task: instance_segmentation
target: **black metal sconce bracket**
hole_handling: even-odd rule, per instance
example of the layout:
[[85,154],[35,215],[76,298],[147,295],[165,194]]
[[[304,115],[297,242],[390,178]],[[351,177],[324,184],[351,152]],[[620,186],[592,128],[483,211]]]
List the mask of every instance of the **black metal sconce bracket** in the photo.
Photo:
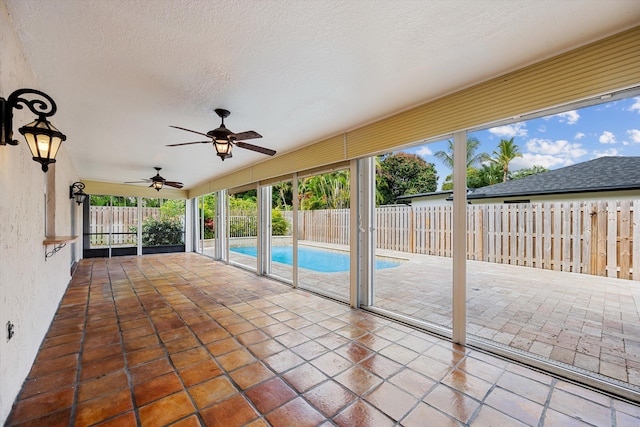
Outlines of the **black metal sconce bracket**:
[[[30,111],[42,118],[53,116],[57,110],[56,102],[48,95],[38,90],[25,88],[16,90],[6,99],[0,97],[0,117],[2,121],[0,135],[0,145],[18,145],[19,141],[13,139],[13,109],[22,109],[24,105],[28,107]],[[36,95],[45,99],[27,99],[21,96],[27,94]]]

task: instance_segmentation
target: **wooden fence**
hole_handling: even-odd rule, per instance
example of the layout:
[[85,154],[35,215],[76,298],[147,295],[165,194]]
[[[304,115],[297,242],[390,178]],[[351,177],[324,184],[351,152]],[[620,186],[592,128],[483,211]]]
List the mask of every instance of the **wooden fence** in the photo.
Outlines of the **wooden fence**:
[[[90,242],[92,247],[108,245],[110,231],[112,234],[112,245],[135,245],[137,242],[137,236],[134,231],[137,227],[137,207],[120,207],[98,206],[90,206],[90,216],[89,220],[91,237]],[[142,219],[151,216],[158,218],[160,213],[160,208],[146,208],[141,208]]]
[[[640,274],[633,276],[633,266],[640,266],[640,229],[640,209],[633,209],[640,201],[619,201],[567,202],[521,204],[501,204],[467,205],[467,259],[562,271],[639,280]],[[377,248],[413,253],[452,257],[452,206],[409,207],[395,206],[376,209],[376,238]],[[298,233],[299,239],[334,244],[349,244],[349,209],[300,211]]]

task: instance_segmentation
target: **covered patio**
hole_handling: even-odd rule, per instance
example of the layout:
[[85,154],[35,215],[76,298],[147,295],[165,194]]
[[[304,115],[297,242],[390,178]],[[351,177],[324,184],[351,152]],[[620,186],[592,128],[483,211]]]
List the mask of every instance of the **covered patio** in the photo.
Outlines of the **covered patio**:
[[474,350],[363,311],[255,275],[194,253],[82,260],[67,289],[7,422],[6,426],[41,425],[245,426],[304,426],[327,425],[423,426],[428,419],[434,426],[506,426],[637,425],[640,413],[636,406],[509,361]]

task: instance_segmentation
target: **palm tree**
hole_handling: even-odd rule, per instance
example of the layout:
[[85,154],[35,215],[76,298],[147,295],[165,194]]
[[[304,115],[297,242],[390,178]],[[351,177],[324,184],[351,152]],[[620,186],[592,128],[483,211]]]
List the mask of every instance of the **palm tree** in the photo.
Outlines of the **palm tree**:
[[[476,166],[487,160],[488,156],[486,153],[476,153],[480,145],[480,141],[474,137],[469,137],[466,142],[466,169]],[[453,171],[454,159],[454,143],[452,140],[448,140],[448,148],[446,152],[441,150],[434,153],[434,156],[444,163],[448,167]]]
[[508,168],[510,161],[518,157],[522,157],[522,153],[519,152],[519,148],[514,142],[514,137],[508,140],[502,139],[498,145],[497,150],[493,151],[494,158],[490,158],[491,162],[498,164],[502,167],[503,175],[503,182],[506,182],[508,175],[509,170]]

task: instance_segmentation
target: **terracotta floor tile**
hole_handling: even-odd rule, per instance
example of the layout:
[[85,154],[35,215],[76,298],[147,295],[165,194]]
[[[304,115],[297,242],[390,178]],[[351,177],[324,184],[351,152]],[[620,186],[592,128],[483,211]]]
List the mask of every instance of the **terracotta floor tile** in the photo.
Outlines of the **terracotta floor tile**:
[[123,354],[121,353],[113,356],[88,363],[83,363],[81,367],[80,377],[82,381],[85,381],[122,370],[125,366],[125,362]]
[[373,374],[369,371],[357,365],[355,365],[335,377],[334,380],[353,392],[358,395],[363,395],[372,389],[376,387],[382,382],[381,378]]
[[524,427],[532,425],[530,424],[525,424],[498,411],[488,406],[483,406],[480,410],[479,414],[475,417],[471,425],[476,426],[493,426],[500,427],[498,426],[513,427]]
[[484,379],[486,381],[494,383],[498,380],[504,371],[504,369],[471,357],[466,357],[458,364],[457,368],[477,377]]
[[202,425],[197,415],[192,415],[185,418],[172,424],[171,423],[171,427],[201,427]]
[[61,345],[67,343],[76,342],[80,342],[84,331],[76,331],[69,334],[53,337],[49,337],[44,339],[42,346],[43,349],[52,346],[56,346]]
[[543,406],[521,396],[500,388],[494,388],[485,400],[486,404],[526,424],[533,425],[538,423],[543,411]]
[[569,416],[595,425],[605,425],[610,423],[611,415],[611,411],[609,407],[603,406],[592,401],[566,392],[561,390],[554,390],[549,403],[549,407]]
[[223,402],[219,403],[201,411],[201,415],[207,427],[231,427],[242,426],[258,417],[258,415],[253,408],[249,405],[244,397],[239,394]]
[[200,344],[197,339],[193,336],[187,336],[189,337],[182,338],[168,342],[164,343],[165,347],[170,354],[178,353],[188,349],[191,349],[199,346]]
[[452,388],[478,400],[482,401],[493,386],[494,385],[490,383],[466,373],[466,372],[454,369],[441,381],[444,384],[448,385]]
[[353,365],[353,363],[338,354],[334,352],[328,352],[318,357],[310,362],[312,364],[316,367],[322,371],[327,375],[331,377],[336,375],[345,370]]
[[278,336],[274,338],[287,348],[291,348],[301,344],[307,341],[310,341],[308,337],[295,330]]
[[107,421],[101,423],[95,424],[95,427],[132,427],[137,426],[137,422],[133,410],[124,414],[118,416]]
[[325,417],[317,411],[305,401],[299,397],[295,399],[275,410],[266,416],[267,420],[275,427],[295,426],[298,427],[314,427],[324,421]]
[[22,400],[18,400],[13,409],[11,415],[8,420],[10,424],[23,422],[31,419],[43,417],[52,412],[71,407],[73,402],[74,388],[65,388],[41,394]]
[[220,376],[192,387],[187,390],[195,402],[198,408],[202,408],[221,401],[230,397],[239,392],[225,376]]
[[[336,416],[333,420],[340,427],[388,427],[395,425],[394,421],[377,409],[368,403],[362,400],[357,400],[352,404]],[[424,426],[424,418],[422,422],[421,426]]]
[[394,385],[387,382],[386,381],[364,398],[364,399],[377,408],[396,421],[398,421],[403,418],[416,403],[419,400]]
[[[403,427],[422,427],[429,425],[440,427],[462,427],[462,424],[458,421],[428,405],[421,401],[415,408],[411,410],[407,416],[400,422]],[[489,426],[494,427],[510,427],[509,424],[504,425],[488,423],[490,424],[478,424],[479,427]]]
[[83,350],[81,359],[83,363],[89,363],[98,360],[111,357],[122,354],[122,347],[120,342],[114,344],[86,349]]
[[342,409],[351,404],[357,397],[349,391],[336,382],[329,380],[308,391],[303,396],[322,413],[326,416],[330,418],[336,414]]
[[255,344],[266,340],[270,337],[268,335],[259,330],[252,330],[241,334],[237,336],[237,340],[243,345],[247,347],[253,344]]
[[185,326],[180,327],[173,329],[165,330],[158,333],[161,340],[165,343],[173,341],[177,339],[181,339],[191,337],[193,336],[189,328]]
[[64,344],[44,348],[39,351],[37,355],[37,359],[38,361],[42,360],[53,359],[70,354],[79,353],[80,349],[80,342],[72,342]]
[[278,373],[282,373],[299,365],[304,363],[304,359],[303,359],[291,351],[290,350],[286,350],[268,357],[264,361],[271,369]]
[[155,346],[157,347],[147,348],[132,352],[126,354],[127,362],[130,367],[134,367],[138,365],[162,358],[166,356],[165,351],[159,346]]
[[237,350],[241,349],[243,347],[234,339],[231,337],[216,341],[206,346],[212,354],[217,357],[231,352]]
[[197,347],[181,352],[172,354],[170,357],[175,367],[179,369],[198,363],[211,359],[211,357],[205,348]]
[[247,391],[246,394],[256,407],[263,415],[280,406],[299,395],[293,390],[283,381],[279,378],[273,378]]
[[240,349],[231,352],[219,357],[216,359],[220,366],[227,371],[231,371],[248,364],[257,361],[246,349]]
[[465,395],[444,385],[438,385],[424,398],[424,402],[454,417],[458,420],[464,423],[468,422],[470,418],[480,405],[478,402]]
[[369,333],[369,334],[364,335],[355,340],[358,344],[362,346],[370,349],[375,352],[379,351],[391,344],[391,341],[385,339],[380,337],[378,337],[373,334]]
[[184,368],[179,371],[179,374],[183,381],[186,387],[191,387],[191,386],[221,375],[222,371],[218,365],[214,360],[209,359],[203,362]]
[[162,358],[131,368],[130,369],[132,384],[139,384],[148,381],[153,378],[172,371],[174,371],[167,358]]
[[77,369],[73,368],[62,371],[55,372],[51,374],[38,377],[26,380],[20,395],[20,399],[25,399],[30,397],[36,395],[62,388],[67,388],[75,385],[76,381]]
[[328,348],[315,341],[308,341],[292,348],[291,350],[306,360],[310,360],[315,358],[325,353],[330,350]]
[[108,419],[124,412],[131,411],[133,407],[130,390],[127,388],[109,394],[103,395],[94,399],[78,404],[76,409],[75,426],[80,427],[88,426]]
[[359,365],[380,377],[385,379],[394,374],[398,372],[402,367],[402,365],[385,357],[378,354],[376,354],[360,362]]
[[306,363],[287,372],[282,377],[299,392],[302,393],[328,379],[326,375],[316,368],[308,363]]
[[550,389],[547,385],[543,384],[510,372],[505,372],[501,377],[497,384],[498,386],[538,403],[544,405],[549,397]]
[[28,378],[34,378],[65,370],[76,367],[78,363],[78,354],[70,354],[53,359],[49,359],[35,362],[29,374]]
[[273,339],[268,339],[266,340],[249,346],[249,350],[258,358],[263,359],[280,352],[286,348]]
[[6,426],[17,427],[68,427],[71,423],[71,407],[52,412],[37,418],[33,418],[27,421],[16,424],[6,424]]
[[171,372],[154,378],[150,381],[139,384],[134,387],[134,393],[137,405],[141,406],[184,389],[178,377],[175,373]]
[[78,402],[81,402],[93,399],[104,394],[108,394],[121,389],[129,387],[127,376],[124,370],[114,372],[95,379],[80,383],[78,395]]
[[422,355],[429,358],[437,360],[449,366],[454,366],[461,360],[465,357],[465,354],[451,348],[446,348],[440,345],[430,345],[430,347],[422,352]]
[[355,363],[359,362],[364,359],[372,355],[374,353],[369,349],[359,345],[353,342],[347,344],[336,349],[335,352],[341,355],[347,359]]
[[172,422],[180,419],[194,412],[195,409],[186,392],[181,391],[141,407],[139,411],[140,424],[144,427],[157,427],[164,426]]
[[427,392],[433,388],[436,383],[434,380],[419,374],[409,369],[404,369],[399,372],[388,379],[388,381],[417,398],[422,398]]
[[[593,424],[588,424],[577,419],[556,411],[550,408],[545,411],[544,424],[545,427],[589,427]],[[636,424],[632,424],[633,427],[637,426],[637,422]]]
[[221,328],[206,331],[196,332],[196,334],[201,341],[205,344],[207,344],[226,338],[230,336],[228,332]]
[[230,373],[230,376],[241,389],[244,390],[253,386],[274,376],[273,372],[268,369],[265,365],[260,362],[256,362],[238,369]]
[[452,366],[424,356],[419,356],[407,365],[407,367],[421,374],[438,381],[444,378],[451,370]]

